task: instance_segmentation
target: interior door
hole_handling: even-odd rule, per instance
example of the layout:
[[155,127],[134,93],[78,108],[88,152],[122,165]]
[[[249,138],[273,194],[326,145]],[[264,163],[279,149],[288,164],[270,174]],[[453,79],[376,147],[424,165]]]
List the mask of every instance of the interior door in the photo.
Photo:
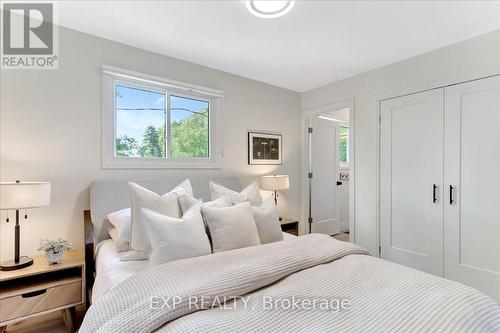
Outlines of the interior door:
[[443,184],[443,89],[433,90],[387,100],[381,102],[380,149],[380,225],[381,257],[411,267],[439,276],[443,276],[443,212],[441,196]]
[[311,192],[311,207],[313,222],[311,227],[313,233],[322,233],[330,235],[338,234],[340,231],[340,224],[339,211],[337,207],[337,183],[339,176],[338,133],[338,122],[322,119],[315,117],[311,117],[310,121],[313,131],[311,135],[310,152],[311,170],[313,174]]
[[464,83],[446,88],[445,111],[445,182],[446,186],[444,235],[444,269],[445,277],[467,284],[484,292],[500,302],[500,76]]

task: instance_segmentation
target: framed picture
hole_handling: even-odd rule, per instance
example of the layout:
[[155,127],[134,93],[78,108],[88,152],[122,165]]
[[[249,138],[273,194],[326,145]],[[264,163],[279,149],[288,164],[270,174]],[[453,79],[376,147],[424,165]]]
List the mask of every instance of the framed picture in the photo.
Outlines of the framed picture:
[[252,132],[248,132],[248,165],[282,165],[282,136],[279,134]]

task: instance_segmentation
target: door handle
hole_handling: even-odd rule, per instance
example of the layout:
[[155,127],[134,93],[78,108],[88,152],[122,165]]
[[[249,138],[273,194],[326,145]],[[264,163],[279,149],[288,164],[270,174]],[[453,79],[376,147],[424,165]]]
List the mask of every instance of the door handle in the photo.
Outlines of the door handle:
[[450,205],[453,205],[455,201],[453,199],[453,195],[454,187],[455,186],[451,185],[449,187],[449,201]]
[[436,203],[438,201],[437,196],[437,192],[438,186],[435,184],[433,184],[433,203]]

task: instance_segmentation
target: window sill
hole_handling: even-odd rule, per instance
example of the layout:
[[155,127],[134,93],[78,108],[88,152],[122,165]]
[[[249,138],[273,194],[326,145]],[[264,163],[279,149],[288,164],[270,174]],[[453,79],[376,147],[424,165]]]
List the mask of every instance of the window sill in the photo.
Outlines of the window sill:
[[199,158],[199,159],[194,158],[189,160],[183,159],[172,159],[168,160],[164,159],[148,158],[142,158],[112,157],[113,158],[106,159],[102,161],[102,169],[211,169],[213,170],[222,169],[222,162],[212,159]]

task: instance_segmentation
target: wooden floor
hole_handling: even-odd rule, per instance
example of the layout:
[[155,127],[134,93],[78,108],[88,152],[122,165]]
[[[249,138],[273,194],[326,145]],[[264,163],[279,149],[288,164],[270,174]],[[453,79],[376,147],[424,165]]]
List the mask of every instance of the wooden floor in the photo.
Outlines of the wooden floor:
[[[7,326],[6,333],[68,333],[65,327],[63,320],[61,310],[53,313],[32,318]],[[78,329],[80,325],[84,315],[84,307],[77,307],[76,315],[75,328]]]
[[331,236],[334,238],[341,241],[345,241],[348,242],[349,240],[349,232],[341,232],[341,233]]

